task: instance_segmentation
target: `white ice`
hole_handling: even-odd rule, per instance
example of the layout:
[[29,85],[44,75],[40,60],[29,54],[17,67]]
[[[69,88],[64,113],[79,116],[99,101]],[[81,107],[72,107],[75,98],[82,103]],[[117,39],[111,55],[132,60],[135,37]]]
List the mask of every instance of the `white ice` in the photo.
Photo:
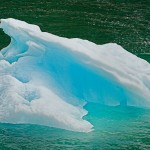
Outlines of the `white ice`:
[[70,39],[56,36],[46,32],[42,32],[38,26],[29,24],[28,23],[10,18],[11,19],[1,19],[0,29],[1,27],[11,38],[11,43],[5,48],[0,51],[0,122],[19,123],[27,123],[38,124],[70,130],[82,132],[87,132],[91,131],[93,127],[91,123],[83,119],[83,116],[87,114],[87,112],[83,107],[86,103],[91,102],[107,105],[125,105],[150,107],[150,64],[144,60],[128,52],[118,45],[113,43],[102,45],[97,45],[89,41],[75,38],[76,39]]

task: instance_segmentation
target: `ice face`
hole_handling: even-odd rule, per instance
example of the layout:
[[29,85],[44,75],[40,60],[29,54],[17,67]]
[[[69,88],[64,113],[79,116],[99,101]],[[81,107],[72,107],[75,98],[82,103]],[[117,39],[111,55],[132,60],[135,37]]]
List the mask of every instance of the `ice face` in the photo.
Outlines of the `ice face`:
[[44,125],[76,131],[83,132],[87,132],[91,131],[93,126],[82,117],[88,113],[83,107],[88,102],[98,103],[106,105],[121,105],[144,106],[150,106],[150,67],[149,63],[124,50],[121,46],[111,43],[103,45],[97,45],[86,40],[78,39],[69,39],[56,36],[46,32],[42,32],[38,26],[29,24],[28,23],[10,18],[11,19],[1,19],[0,29],[1,27],[11,38],[11,42],[9,46],[1,50],[0,55],[0,122],[19,123],[31,123]]

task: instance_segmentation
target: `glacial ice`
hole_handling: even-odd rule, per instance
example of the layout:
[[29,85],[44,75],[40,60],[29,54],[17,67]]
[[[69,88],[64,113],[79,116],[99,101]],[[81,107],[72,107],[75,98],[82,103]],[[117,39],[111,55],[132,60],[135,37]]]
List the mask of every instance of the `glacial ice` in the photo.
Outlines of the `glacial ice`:
[[89,41],[76,38],[70,39],[56,36],[46,32],[42,32],[38,26],[29,24],[25,22],[10,18],[8,19],[1,19],[0,28],[11,37],[11,43],[0,51],[0,122],[9,123],[27,123],[45,125],[47,126],[82,132],[88,132],[92,130],[93,125],[82,117],[88,113],[83,106],[89,102],[115,106],[120,105],[143,106],[150,107],[150,64],[125,50],[119,45],[112,43],[101,45],[97,45]]

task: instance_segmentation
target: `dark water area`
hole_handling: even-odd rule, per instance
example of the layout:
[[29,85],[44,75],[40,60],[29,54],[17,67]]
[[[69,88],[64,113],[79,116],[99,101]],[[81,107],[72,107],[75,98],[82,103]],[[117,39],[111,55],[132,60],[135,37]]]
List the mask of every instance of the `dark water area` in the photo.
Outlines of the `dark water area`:
[[[150,1],[148,0],[136,1],[138,0],[74,0],[52,0],[48,1],[44,0],[10,0],[8,1],[4,0],[0,0],[0,18],[8,18],[10,17],[26,21],[30,23],[36,24],[40,26],[42,30],[61,36],[72,38],[76,37],[89,40],[94,42],[98,44],[111,43],[111,42],[119,44],[129,51],[150,61],[149,54],[142,54],[145,53],[149,53],[150,51]],[[9,39],[0,30],[0,34],[3,40],[0,41],[0,49],[5,46],[9,43]]]
[[[41,27],[41,30],[65,37],[72,38],[79,38],[86,39],[98,44],[112,43],[116,43],[122,46],[127,50],[150,62],[150,0],[144,0],[139,1],[135,0],[58,0],[8,0],[0,0],[0,18],[14,18],[23,20],[29,23],[36,24]],[[0,150],[35,150],[33,149],[46,150],[52,149],[59,150],[73,149],[82,150],[112,150],[146,150],[150,149],[150,110],[146,108],[124,107],[125,108],[119,107],[99,106],[94,104],[90,104],[84,107],[90,113],[84,117],[94,125],[94,131],[89,133],[81,133],[52,128],[36,125],[24,125],[0,124]],[[0,30],[0,49],[8,45],[10,41],[9,37]]]

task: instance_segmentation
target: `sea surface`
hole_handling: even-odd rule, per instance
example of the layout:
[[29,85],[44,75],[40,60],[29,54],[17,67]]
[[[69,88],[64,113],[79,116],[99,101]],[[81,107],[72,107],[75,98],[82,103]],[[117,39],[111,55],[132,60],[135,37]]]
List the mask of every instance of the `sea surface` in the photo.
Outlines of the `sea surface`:
[[[116,43],[124,47],[125,49],[150,62],[150,0],[68,0],[0,0],[0,18],[14,18],[26,21],[27,22],[39,25],[42,31],[49,32],[63,37],[74,38],[76,37],[92,41],[97,44]],[[7,124],[0,123],[0,150],[35,150],[47,150],[51,149],[60,150],[72,149],[83,150],[112,150],[150,150],[150,108],[125,107],[115,106],[117,107],[104,106],[90,103],[84,107],[91,113],[84,117],[94,125],[94,130],[89,133],[80,133],[42,126],[36,125],[23,124],[19,125]],[[8,45],[10,41],[9,37],[0,30],[0,49]]]

